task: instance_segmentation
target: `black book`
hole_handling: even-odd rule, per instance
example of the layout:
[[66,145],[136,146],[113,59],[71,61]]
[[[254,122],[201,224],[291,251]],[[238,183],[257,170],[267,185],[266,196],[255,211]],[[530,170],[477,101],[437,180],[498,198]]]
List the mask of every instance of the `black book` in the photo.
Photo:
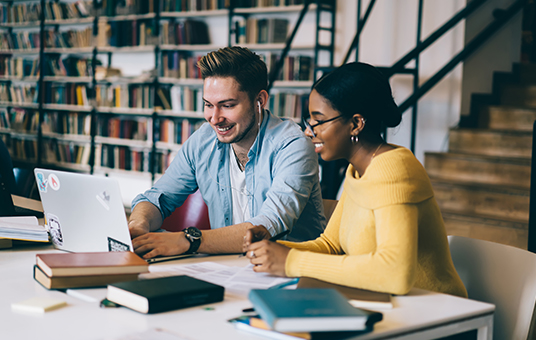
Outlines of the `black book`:
[[222,301],[224,296],[224,287],[184,275],[161,278],[124,282],[108,285],[107,299],[113,302],[137,311],[141,313],[156,313],[195,306]]

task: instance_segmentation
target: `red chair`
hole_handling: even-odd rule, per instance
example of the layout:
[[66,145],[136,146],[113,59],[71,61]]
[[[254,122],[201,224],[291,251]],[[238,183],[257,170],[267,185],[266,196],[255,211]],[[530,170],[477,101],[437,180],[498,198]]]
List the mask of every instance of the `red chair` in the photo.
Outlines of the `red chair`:
[[189,195],[185,202],[163,221],[161,228],[168,231],[174,232],[181,231],[191,226],[196,227],[201,230],[206,230],[210,229],[210,224],[208,212],[208,208],[205,203],[198,189],[194,194]]

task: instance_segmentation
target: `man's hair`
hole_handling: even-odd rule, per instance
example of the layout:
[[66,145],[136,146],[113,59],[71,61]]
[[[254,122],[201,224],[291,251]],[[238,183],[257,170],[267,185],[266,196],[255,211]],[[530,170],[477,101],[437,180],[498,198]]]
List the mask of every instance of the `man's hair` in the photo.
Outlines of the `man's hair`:
[[246,92],[252,102],[261,90],[267,90],[268,78],[266,65],[260,56],[246,48],[234,46],[232,47],[226,47],[209,53],[200,59],[197,64],[200,70],[203,79],[210,77],[232,77],[238,82],[240,91]]

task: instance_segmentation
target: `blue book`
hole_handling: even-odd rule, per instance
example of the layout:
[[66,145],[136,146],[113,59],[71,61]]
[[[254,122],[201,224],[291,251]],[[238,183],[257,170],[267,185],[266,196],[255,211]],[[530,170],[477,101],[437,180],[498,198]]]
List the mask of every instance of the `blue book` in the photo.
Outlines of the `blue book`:
[[383,318],[381,313],[362,310],[351,306],[345,297],[334,289],[326,289],[275,290],[251,290],[248,296],[256,311],[267,324],[274,330],[281,332],[308,332],[331,331],[350,331],[365,330]]

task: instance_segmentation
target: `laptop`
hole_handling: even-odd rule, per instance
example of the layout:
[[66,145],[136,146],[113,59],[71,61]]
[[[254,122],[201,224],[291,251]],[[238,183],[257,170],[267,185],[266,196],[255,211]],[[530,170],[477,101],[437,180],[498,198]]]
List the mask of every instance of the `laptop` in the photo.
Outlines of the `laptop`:
[[119,186],[116,180],[112,178],[45,169],[35,168],[34,172],[47,224],[52,241],[56,248],[72,252],[134,251],[133,249]]

